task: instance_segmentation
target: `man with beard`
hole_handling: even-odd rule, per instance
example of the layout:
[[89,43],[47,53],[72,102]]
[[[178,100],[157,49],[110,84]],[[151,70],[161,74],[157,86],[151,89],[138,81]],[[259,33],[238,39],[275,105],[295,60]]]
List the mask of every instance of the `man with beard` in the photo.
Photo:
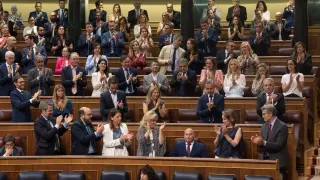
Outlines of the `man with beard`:
[[38,26],[42,25],[43,26],[47,21],[48,23],[48,17],[46,12],[42,12],[41,9],[42,11],[42,4],[41,2],[37,2],[36,1],[35,6],[36,11],[30,12],[28,19],[30,19],[30,17],[33,17],[35,20],[35,25]]
[[59,26],[58,22],[57,21],[57,16],[55,12],[51,12],[50,17],[50,22],[48,22],[44,24],[44,28],[46,33],[45,32],[45,36],[51,39],[51,38],[55,36],[55,33],[57,33],[57,29]]

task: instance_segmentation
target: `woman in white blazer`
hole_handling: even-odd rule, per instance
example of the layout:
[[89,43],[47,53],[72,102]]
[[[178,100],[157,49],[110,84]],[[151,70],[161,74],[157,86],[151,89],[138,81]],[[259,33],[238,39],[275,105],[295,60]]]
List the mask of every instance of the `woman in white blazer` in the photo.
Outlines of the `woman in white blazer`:
[[133,138],[133,134],[129,133],[128,132],[127,124],[121,123],[122,116],[121,118],[121,113],[120,111],[116,109],[111,109],[113,110],[110,110],[108,119],[109,123],[105,125],[104,126],[103,137],[103,141],[102,156],[129,156],[127,149],[127,148],[131,143],[131,139]]
[[108,80],[112,75],[109,71],[107,65],[107,60],[103,59],[100,59],[98,62],[96,72],[92,73],[92,79],[91,81],[93,89],[92,96],[93,97],[100,97],[101,93],[105,92],[108,88]]

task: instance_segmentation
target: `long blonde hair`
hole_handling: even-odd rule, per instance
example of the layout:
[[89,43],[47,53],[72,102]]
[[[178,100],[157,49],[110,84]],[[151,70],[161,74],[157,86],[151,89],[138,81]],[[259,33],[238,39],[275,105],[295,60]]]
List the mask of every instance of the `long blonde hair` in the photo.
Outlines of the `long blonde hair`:
[[153,111],[151,110],[147,112],[146,112],[143,117],[141,121],[140,122],[140,126],[139,128],[145,127],[147,126],[147,122],[159,116]]
[[[251,57],[254,53],[249,43],[250,42],[244,41],[246,42],[242,42],[240,46],[240,50],[241,50],[243,46],[247,46],[248,50],[249,48],[249,53]],[[240,56],[243,57],[242,50]]]
[[54,87],[53,98],[53,103],[56,108],[58,106],[58,102],[56,101],[58,101],[58,97],[57,92],[59,89],[63,89],[64,93],[63,102],[63,110],[66,106],[67,102],[68,101],[66,96],[65,93],[65,88],[61,85],[63,84],[58,84]]
[[261,67],[265,68],[266,72],[265,76],[266,76],[267,79],[270,75],[269,72],[269,66],[268,68],[267,64],[263,63],[259,63],[256,68],[256,74],[255,78],[256,80],[260,80],[261,76],[260,78],[259,69]]
[[139,43],[137,40],[134,40],[130,42],[129,47],[129,51],[128,56],[130,57],[134,57],[135,55],[133,48],[134,43],[137,43],[139,47],[139,51],[141,51]]
[[226,76],[228,79],[231,74],[232,76],[232,72],[230,64],[233,62],[237,65],[237,70],[235,74],[233,74],[236,80],[237,79],[240,77],[241,71],[239,70],[241,70],[240,66],[240,62],[236,59],[231,59],[228,65],[228,70]]
[[[149,90],[146,97],[146,103],[147,105],[151,103],[152,101],[152,93],[156,90],[158,90],[160,92],[160,88],[157,86],[151,86],[149,89]],[[161,96],[159,92],[159,98],[161,98]]]

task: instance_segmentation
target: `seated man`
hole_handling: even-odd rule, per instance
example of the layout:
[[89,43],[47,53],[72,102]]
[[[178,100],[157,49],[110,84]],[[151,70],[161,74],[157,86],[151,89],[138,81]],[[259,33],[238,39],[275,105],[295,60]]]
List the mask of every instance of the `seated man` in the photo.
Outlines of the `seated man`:
[[257,98],[257,113],[259,116],[258,121],[259,119],[259,123],[263,124],[264,123],[262,115],[262,111],[261,109],[264,105],[269,104],[273,105],[276,108],[277,112],[277,118],[283,121],[283,115],[285,112],[285,106],[284,97],[282,93],[275,93],[274,90],[274,85],[275,87],[274,80],[271,78],[265,78],[263,82],[263,88],[265,93],[260,94]]
[[44,26],[45,23],[48,22],[48,17],[46,12],[41,11],[42,9],[42,3],[38,1],[38,2],[35,3],[35,7],[36,11],[30,12],[28,19],[30,19],[30,17],[33,17],[35,20],[35,25],[38,26]]
[[282,174],[283,180],[288,180],[288,175],[289,159],[287,149],[288,129],[286,124],[277,118],[277,110],[273,105],[269,104],[268,105],[264,105],[261,109],[265,123],[263,125],[261,131],[262,136],[258,136],[256,135],[251,137],[251,141],[257,145],[263,152],[263,160],[279,160],[280,172]]
[[200,22],[201,26],[201,27],[196,34],[196,39],[199,50],[203,52],[204,57],[211,56],[216,56],[216,46],[218,39],[218,35],[217,31],[213,28],[209,27],[208,20],[207,18],[201,18]]
[[250,44],[254,52],[259,56],[268,56],[269,52],[270,44],[270,38],[269,34],[265,31],[263,31],[263,25],[261,22],[257,22],[256,25],[255,32],[253,36],[252,36],[250,40]]
[[8,135],[3,138],[3,142],[4,146],[1,148],[0,149],[0,156],[23,156],[25,155],[22,148],[15,145],[15,137],[11,136],[13,135]]
[[217,53],[216,60],[218,69],[222,70],[224,75],[225,73],[226,75],[228,66],[230,60],[232,59],[236,59],[237,58],[233,51],[235,49],[235,45],[234,41],[230,40],[229,40],[227,41],[226,42],[226,46],[225,50],[218,51]]
[[82,57],[86,57],[92,54],[93,54],[92,47],[94,43],[101,43],[101,37],[93,33],[93,27],[92,23],[88,22],[87,24],[86,22],[86,34],[81,34],[79,37],[78,44],[78,48],[80,52],[80,56]]
[[203,123],[222,123],[222,112],[224,109],[224,97],[221,95],[215,92],[216,85],[214,81],[208,79],[205,83],[205,88],[206,94],[205,94],[199,98],[198,102],[196,115],[200,118],[200,122]]
[[159,72],[160,68],[160,63],[157,61],[153,61],[150,66],[151,66],[151,72],[149,75],[145,75],[144,77],[143,88],[143,92],[147,94],[151,86],[157,86],[160,88],[161,94],[162,95],[164,95],[170,92],[170,88],[167,77]]
[[171,3],[167,3],[166,8],[167,6],[167,11],[166,11],[169,16],[170,21],[174,24],[174,28],[176,29],[180,29],[180,19],[181,13],[178,11],[173,10],[173,4]]
[[173,32],[173,24],[171,23],[166,23],[168,24],[164,24],[165,33],[161,35],[160,34],[159,41],[159,46],[161,50],[164,46],[168,45],[171,45],[173,42],[174,35]]
[[109,21],[108,23],[109,31],[102,34],[102,42],[101,44],[104,49],[104,54],[108,57],[121,57],[122,53],[122,49],[124,48],[124,41],[122,33],[116,31],[116,26],[114,21]]
[[174,88],[176,97],[177,96],[193,96],[196,87],[197,81],[197,77],[196,72],[190,69],[188,69],[188,62],[186,59],[182,58],[181,57],[179,64],[179,70],[174,72],[173,75],[173,79],[171,83],[171,87]]
[[0,96],[9,96],[10,94],[15,88],[14,84],[12,80],[15,75],[18,74],[19,69],[19,65],[15,64],[14,63],[15,55],[12,51],[8,51],[5,53],[5,57],[6,61],[4,64],[0,65]]
[[192,157],[203,158],[207,158],[207,154],[205,145],[195,140],[195,133],[193,129],[189,128],[184,131],[184,141],[177,142],[174,147],[174,151],[170,154],[170,156],[175,157]]
[[122,66],[115,75],[119,82],[119,90],[120,90],[126,93],[127,96],[134,95],[136,95],[137,91],[137,89],[140,85],[140,81],[137,75],[137,69],[135,68],[130,67],[130,59],[126,56],[122,56],[120,60],[122,65]]
[[128,14],[128,22],[130,25],[130,29],[133,29],[134,27],[137,23],[140,15],[143,14],[147,17],[148,21],[149,19],[147,10],[141,9],[141,4],[140,0],[134,0],[134,7],[135,7],[134,9],[129,11]]
[[104,9],[103,11],[103,1],[101,0],[97,0],[95,3],[96,9],[91,9],[89,15],[89,22],[93,22],[95,19],[96,12],[100,12],[101,18],[102,21],[106,22],[107,13]]
[[276,21],[270,24],[269,32],[271,37],[271,39],[276,40],[289,40],[289,36],[291,32],[291,28],[290,24],[286,21],[281,18],[283,17],[281,12],[277,12],[275,16],[276,20]]

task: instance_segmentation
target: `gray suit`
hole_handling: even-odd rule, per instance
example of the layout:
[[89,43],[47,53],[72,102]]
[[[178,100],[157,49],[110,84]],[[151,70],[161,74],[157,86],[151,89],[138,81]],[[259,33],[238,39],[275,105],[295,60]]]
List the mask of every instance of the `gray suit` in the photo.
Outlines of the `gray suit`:
[[36,67],[29,70],[28,75],[28,83],[29,91],[31,94],[32,95],[38,91],[38,89],[41,89],[42,91],[41,95],[47,96],[51,96],[52,95],[51,86],[55,85],[54,84],[54,82],[53,73],[51,69],[47,68],[45,69],[48,69],[48,73],[45,77],[44,75],[39,78],[39,80],[36,78],[39,76],[39,72],[37,68],[38,67]]
[[[170,92],[170,88],[168,80],[166,76],[162,74],[158,73],[157,78],[157,83],[160,84],[161,84],[160,91],[161,91],[161,95],[163,95],[169,92]],[[147,93],[148,93],[149,88],[151,87],[152,81],[153,80],[152,73],[149,74],[144,76],[143,89],[144,92]]]
[[[288,168],[289,164],[289,158],[287,150],[288,129],[286,124],[277,118],[272,128],[270,137],[267,139],[268,129],[269,123],[264,123],[262,127],[262,137],[266,142],[266,146],[259,147],[262,148],[264,153],[264,159],[267,159],[274,160],[278,159],[280,164],[280,168],[284,167]],[[266,158],[265,156],[269,156],[269,158]]]

